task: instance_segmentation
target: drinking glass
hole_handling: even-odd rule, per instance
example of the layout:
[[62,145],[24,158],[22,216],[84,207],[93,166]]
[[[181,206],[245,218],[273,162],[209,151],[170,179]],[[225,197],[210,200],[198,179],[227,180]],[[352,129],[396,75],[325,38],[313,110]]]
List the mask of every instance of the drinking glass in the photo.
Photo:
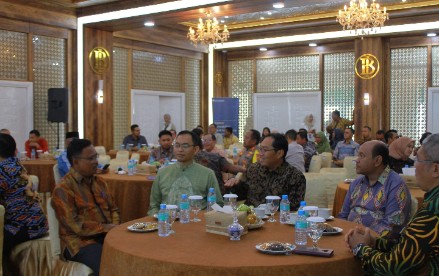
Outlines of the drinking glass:
[[178,211],[178,206],[176,205],[166,205],[166,209],[167,209],[169,214],[168,219],[168,221],[170,228],[169,234],[175,234],[175,232],[176,231],[172,230],[172,226],[176,219],[178,214],[177,209]]
[[194,217],[192,221],[194,222],[198,222],[201,221],[197,216],[198,213],[201,209],[201,202],[203,198],[202,196],[195,195],[193,196],[189,196],[190,206],[192,212],[194,212]]
[[316,217],[318,216],[318,212],[319,208],[316,206],[306,206],[302,209],[306,212],[304,213],[307,213],[309,217]]
[[235,194],[224,194],[223,199],[224,197],[224,206],[229,206],[234,210],[232,211],[236,211],[237,205],[237,200],[238,196]]
[[313,249],[316,250],[318,249],[317,243],[319,239],[320,239],[322,235],[324,230],[324,226],[323,224],[325,221],[325,219],[321,217],[309,217],[308,219],[307,217],[308,227],[308,235],[311,239],[313,243]]
[[280,197],[278,196],[267,196],[266,199],[266,209],[271,215],[270,220],[269,218],[268,222],[276,222],[276,220],[274,218],[274,213],[278,210],[280,201]]

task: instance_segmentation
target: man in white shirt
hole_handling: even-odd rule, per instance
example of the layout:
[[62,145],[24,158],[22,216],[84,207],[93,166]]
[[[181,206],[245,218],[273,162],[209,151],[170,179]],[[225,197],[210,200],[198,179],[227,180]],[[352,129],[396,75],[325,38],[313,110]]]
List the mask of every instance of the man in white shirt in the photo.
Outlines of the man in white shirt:
[[213,123],[209,125],[208,129],[208,133],[211,134],[215,135],[216,139],[216,144],[223,145],[223,138],[221,134],[217,133],[217,125],[214,123]]
[[296,168],[303,173],[305,172],[305,168],[304,153],[303,147],[296,142],[297,134],[297,132],[293,129],[291,129],[286,132],[285,136],[288,142],[288,150],[285,158],[288,163]]

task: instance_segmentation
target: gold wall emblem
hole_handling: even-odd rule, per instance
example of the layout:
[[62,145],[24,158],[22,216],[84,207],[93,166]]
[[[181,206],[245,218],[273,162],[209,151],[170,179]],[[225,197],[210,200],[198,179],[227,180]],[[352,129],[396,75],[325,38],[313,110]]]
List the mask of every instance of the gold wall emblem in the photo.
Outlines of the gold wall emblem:
[[223,77],[222,73],[219,72],[215,74],[215,82],[217,86],[221,86],[223,82]]
[[108,69],[110,64],[110,55],[108,51],[104,48],[99,46],[91,50],[89,54],[89,63],[93,71],[97,74],[101,74],[105,73]]
[[355,65],[355,72],[357,76],[363,79],[371,79],[375,77],[379,71],[380,67],[379,61],[378,60],[374,55],[370,54],[363,54],[356,60]]

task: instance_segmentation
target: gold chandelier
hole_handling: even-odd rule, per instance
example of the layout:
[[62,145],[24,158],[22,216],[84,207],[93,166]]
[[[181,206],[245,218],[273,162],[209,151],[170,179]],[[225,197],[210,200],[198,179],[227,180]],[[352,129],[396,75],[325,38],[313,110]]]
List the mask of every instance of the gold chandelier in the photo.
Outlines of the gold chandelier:
[[388,14],[385,7],[382,11],[379,4],[375,3],[375,0],[373,0],[369,8],[366,0],[358,0],[358,4],[356,0],[351,0],[349,8],[345,5],[344,10],[339,10],[339,13],[337,17],[337,21],[343,26],[343,30],[355,30],[355,34],[360,34],[360,36],[369,35],[371,31],[373,32],[377,30],[375,28],[384,26],[384,22],[389,19]]
[[226,25],[224,25],[222,33],[217,19],[214,17],[213,19],[209,18],[211,17],[210,11],[206,13],[206,19],[204,23],[200,17],[196,30],[190,27],[187,36],[195,46],[199,42],[204,45],[215,44],[218,42],[224,43],[222,42],[227,41],[230,36],[229,32]]

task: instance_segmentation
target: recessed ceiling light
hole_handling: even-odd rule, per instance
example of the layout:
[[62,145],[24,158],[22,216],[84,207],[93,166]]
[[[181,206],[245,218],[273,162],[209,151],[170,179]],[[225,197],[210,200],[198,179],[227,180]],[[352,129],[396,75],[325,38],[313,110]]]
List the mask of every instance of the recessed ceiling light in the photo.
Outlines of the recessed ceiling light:
[[434,37],[438,34],[434,33],[428,33],[427,36],[430,37]]
[[407,2],[405,1],[407,0],[402,0],[403,3]]
[[144,23],[144,26],[148,27],[152,27],[156,25],[155,24],[153,21],[148,21]]
[[270,11],[267,12],[268,15],[272,15],[272,12]]
[[318,45],[315,43],[309,43],[309,46],[311,47],[315,47]]
[[263,47],[259,48],[260,51],[267,51],[267,48]]
[[266,19],[264,17],[260,17],[261,21],[262,20]]
[[225,16],[226,19],[230,18],[228,17],[230,16]]
[[284,6],[285,6],[283,1],[276,1],[273,3],[273,7],[277,9],[284,8]]
[[225,23],[225,20],[220,20],[221,23]]

